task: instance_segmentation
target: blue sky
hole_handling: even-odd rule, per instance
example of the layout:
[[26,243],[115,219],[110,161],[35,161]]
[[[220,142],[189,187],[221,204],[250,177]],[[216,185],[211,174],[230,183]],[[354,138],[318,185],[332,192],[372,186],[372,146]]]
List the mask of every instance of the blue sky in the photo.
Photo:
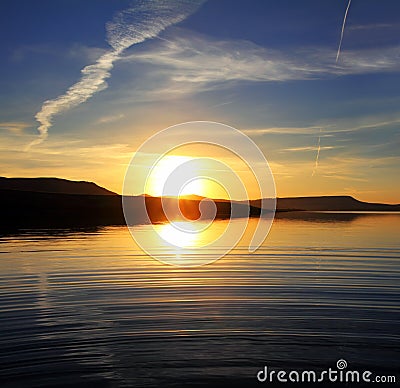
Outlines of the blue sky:
[[[400,21],[400,2],[393,0],[351,0],[339,61],[335,61],[347,0],[224,1],[212,0],[202,3],[188,0],[151,2],[90,0],[86,1],[4,1],[0,4],[0,26],[3,39],[0,67],[0,176],[57,176],[81,180],[92,180],[120,193],[126,166],[133,152],[147,137],[168,126],[191,120],[208,120],[222,122],[244,131],[259,145],[271,163],[279,196],[300,195],[346,194],[373,201],[400,202],[400,184],[396,182],[399,170],[400,122]],[[88,79],[74,88],[69,97],[63,98],[68,90],[83,78],[81,71],[90,65]],[[38,128],[47,120],[44,132],[40,135]],[[320,147],[319,161],[315,164],[319,141]],[[46,106],[45,101],[59,101]]]

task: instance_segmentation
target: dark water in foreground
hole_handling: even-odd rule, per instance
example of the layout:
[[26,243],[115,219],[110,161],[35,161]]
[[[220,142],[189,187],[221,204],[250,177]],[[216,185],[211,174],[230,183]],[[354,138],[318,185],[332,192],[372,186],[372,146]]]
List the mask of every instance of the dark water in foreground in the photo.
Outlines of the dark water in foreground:
[[335,368],[338,359],[346,359],[349,369],[370,370],[376,375],[396,375],[400,381],[399,364],[400,214],[354,214],[345,216],[332,214],[328,217],[314,217],[276,220],[264,245],[254,254],[249,254],[243,245],[222,259],[204,267],[188,269],[164,265],[146,256],[135,246],[126,227],[110,227],[88,231],[34,231],[0,237],[0,387],[75,386],[111,387],[194,386],[208,383],[214,386],[264,386],[256,380],[256,373],[265,365],[271,368],[291,370]]

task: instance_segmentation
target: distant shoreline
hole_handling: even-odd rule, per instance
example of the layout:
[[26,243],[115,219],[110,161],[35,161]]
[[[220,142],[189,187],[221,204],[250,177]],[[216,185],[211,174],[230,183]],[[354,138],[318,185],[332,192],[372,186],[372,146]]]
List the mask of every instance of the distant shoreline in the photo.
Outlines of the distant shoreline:
[[[84,227],[114,225],[126,225],[122,204],[122,196],[111,192],[93,183],[87,182],[77,182],[52,178],[0,178],[0,196],[2,208],[2,229],[77,227]],[[370,203],[359,201],[349,196],[325,196],[321,197],[308,197],[276,198],[276,218],[307,219],[328,219],[333,217],[334,213],[343,214],[347,212],[347,216],[341,219],[348,219],[351,211],[355,217],[358,212],[400,212],[400,205],[394,205]],[[126,197],[131,201],[134,217],[132,224],[141,224],[150,222],[157,223],[166,221],[160,197],[142,196]],[[250,206],[242,201],[214,200],[216,208],[216,219],[228,219],[231,215],[231,209],[235,206],[235,214],[239,217],[259,217],[261,200],[250,200]],[[176,205],[177,201],[181,210],[187,218],[195,220],[200,216],[199,207],[202,197],[194,197],[190,199],[164,198],[164,202]],[[206,204],[205,210],[206,218],[208,209]],[[318,215],[314,212],[326,212]]]

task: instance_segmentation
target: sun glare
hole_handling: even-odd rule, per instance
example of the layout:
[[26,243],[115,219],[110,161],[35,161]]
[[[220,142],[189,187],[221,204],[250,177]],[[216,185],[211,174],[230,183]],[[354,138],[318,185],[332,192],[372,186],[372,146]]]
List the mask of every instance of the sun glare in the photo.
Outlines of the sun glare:
[[[224,181],[223,173],[216,171],[207,158],[195,157],[176,155],[166,155],[157,162],[152,169],[148,177],[145,187],[145,193],[154,196],[185,196],[196,195],[215,199],[219,198],[230,199],[226,189],[219,183]],[[167,181],[170,181],[167,188]],[[180,166],[182,170],[177,170]],[[211,179],[212,176],[217,179]]]
[[197,230],[193,225],[193,233],[189,233],[179,230],[179,225],[184,225],[186,230],[192,223],[184,222],[176,222],[173,224],[169,223],[160,226],[159,231],[160,236],[168,243],[180,248],[187,248],[192,247],[192,248],[197,246],[200,235]]
[[[155,196],[177,196],[194,194],[201,195],[202,190],[200,181],[195,179],[182,186],[179,174],[173,172],[175,169],[187,162],[194,160],[195,159],[185,156],[167,155],[162,157],[153,168],[147,180],[145,189],[146,193]],[[198,172],[195,166],[191,166],[190,174],[194,177],[198,176]],[[169,190],[164,189],[168,179],[171,179],[172,186]]]

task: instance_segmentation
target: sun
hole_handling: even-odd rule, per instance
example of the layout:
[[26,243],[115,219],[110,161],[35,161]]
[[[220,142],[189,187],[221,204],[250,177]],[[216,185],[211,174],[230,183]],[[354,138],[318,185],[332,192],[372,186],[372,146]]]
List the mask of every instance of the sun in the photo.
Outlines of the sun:
[[221,198],[228,199],[229,196],[224,186],[219,183],[224,181],[224,175],[217,176],[222,173],[217,171],[207,158],[185,156],[181,155],[165,155],[157,161],[157,162],[150,170],[145,186],[145,193],[152,196],[174,196],[174,197],[194,195],[211,198]]
[[[196,159],[187,156],[169,155],[161,157],[151,170],[145,185],[145,192],[150,195],[155,196],[181,196],[194,194],[199,195],[204,191],[202,179],[198,179],[199,176],[198,163],[192,163],[188,164],[185,162],[196,162]],[[174,171],[182,165],[185,167],[185,174],[192,178],[182,183],[182,175]],[[166,187],[167,180],[171,183]]]

